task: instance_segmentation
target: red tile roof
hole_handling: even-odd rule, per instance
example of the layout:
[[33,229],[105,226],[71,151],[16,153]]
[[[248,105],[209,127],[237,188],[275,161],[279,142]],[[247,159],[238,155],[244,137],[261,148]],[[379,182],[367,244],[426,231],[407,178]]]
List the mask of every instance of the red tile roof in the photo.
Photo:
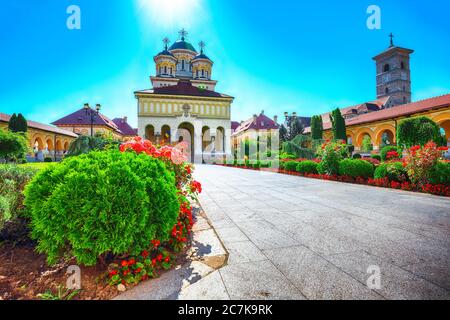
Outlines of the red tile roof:
[[[441,108],[450,106],[450,93],[445,95],[439,96],[407,104],[397,106],[390,108],[372,112],[360,115],[346,120],[346,125],[350,126],[396,118],[406,116],[412,115],[423,112]],[[331,121],[325,122],[325,118],[323,115],[324,122],[323,127],[325,131],[332,128]],[[307,128],[306,132],[310,132],[310,128]],[[342,109],[347,110],[348,108]]]
[[[56,127],[37,122],[33,121],[27,120],[28,127],[30,128],[37,129],[50,132],[57,134],[68,136],[76,138],[78,137],[78,135],[70,131],[66,130]],[[0,114],[0,121],[5,122],[9,122],[11,116],[7,114],[1,113]]]
[[280,127],[273,120],[264,115],[264,113],[261,113],[260,115],[256,117],[256,121],[255,122],[255,117],[253,117],[241,123],[236,129],[234,133],[234,134],[238,134],[244,131],[251,130],[251,129],[256,130],[268,130],[277,129]]
[[191,81],[180,80],[177,85],[162,87],[155,88],[147,90],[137,91],[136,90],[135,94],[146,94],[171,95],[194,96],[224,98],[233,98],[233,97],[213,91],[196,87],[192,85]]
[[123,135],[128,136],[135,136],[137,133],[137,129],[134,129],[128,124],[126,119],[122,118],[116,118],[112,120],[116,125]]
[[[78,110],[73,113],[54,122],[51,124],[58,126],[66,126],[87,125],[91,125],[91,119],[86,113],[84,107],[83,109]],[[120,134],[121,132],[120,130],[114,122],[107,117],[100,113],[94,120],[94,125],[104,125],[109,127]]]

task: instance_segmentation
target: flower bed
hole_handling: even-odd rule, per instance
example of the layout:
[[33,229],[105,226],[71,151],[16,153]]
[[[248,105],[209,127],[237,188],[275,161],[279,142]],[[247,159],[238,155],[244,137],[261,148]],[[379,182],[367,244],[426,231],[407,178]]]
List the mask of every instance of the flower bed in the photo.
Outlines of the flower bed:
[[295,171],[291,171],[280,169],[256,169],[251,167],[227,165],[220,165],[222,166],[231,167],[249,170],[262,171],[267,171],[277,173],[310,178],[331,181],[374,186],[386,188],[399,189],[407,191],[412,191],[442,196],[450,197],[450,186],[439,184],[427,184],[420,186],[407,182],[402,182],[392,181],[387,178],[379,179],[357,177],[355,178],[348,176],[318,174],[305,174]]

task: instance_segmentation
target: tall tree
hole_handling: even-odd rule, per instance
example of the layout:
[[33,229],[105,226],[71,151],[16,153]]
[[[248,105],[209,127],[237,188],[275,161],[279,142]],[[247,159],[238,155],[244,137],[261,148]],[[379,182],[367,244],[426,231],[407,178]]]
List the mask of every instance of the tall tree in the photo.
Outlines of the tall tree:
[[19,113],[17,117],[16,124],[17,132],[27,132],[28,128],[27,121],[24,116],[20,113]]
[[280,141],[283,142],[289,141],[288,140],[288,133],[286,128],[283,123],[280,127],[279,132]]
[[323,138],[323,121],[321,116],[319,115],[317,116],[313,116],[311,120],[311,136],[313,140],[322,140]]
[[332,129],[333,135],[335,140],[342,140],[346,141],[347,140],[346,129],[345,119],[343,117],[339,108],[336,108],[330,115],[330,116],[332,124]]
[[17,129],[17,117],[16,113],[13,113],[9,120],[8,127],[9,131],[14,132],[18,132]]

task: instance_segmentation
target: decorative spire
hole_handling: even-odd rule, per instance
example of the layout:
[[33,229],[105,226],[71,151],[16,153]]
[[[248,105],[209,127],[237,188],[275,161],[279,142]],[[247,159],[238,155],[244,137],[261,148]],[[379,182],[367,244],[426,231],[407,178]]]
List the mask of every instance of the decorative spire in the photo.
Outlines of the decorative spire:
[[392,32],[391,32],[389,36],[390,38],[390,47],[394,47],[394,41],[393,40],[394,36]]
[[199,46],[201,50],[201,54],[203,54],[205,46],[206,46],[205,42],[201,41],[199,44]]
[[181,40],[184,41],[185,41],[186,36],[187,38],[188,32],[183,28],[182,28],[179,33],[180,37],[181,35]]
[[165,46],[165,50],[167,51],[168,49],[168,45],[170,42],[170,41],[166,36],[163,40],[163,42]]

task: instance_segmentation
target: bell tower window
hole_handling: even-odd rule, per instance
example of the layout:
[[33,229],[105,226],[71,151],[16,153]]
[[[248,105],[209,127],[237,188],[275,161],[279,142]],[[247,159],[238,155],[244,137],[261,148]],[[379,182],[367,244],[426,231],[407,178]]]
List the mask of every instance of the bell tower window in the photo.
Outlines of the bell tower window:
[[384,73],[385,72],[389,72],[390,70],[390,65],[389,64],[385,64],[383,68]]
[[387,86],[385,89],[385,93],[388,94],[389,94],[389,89]]
[[182,68],[181,68],[184,72],[185,68],[185,62],[183,59],[181,62]]

